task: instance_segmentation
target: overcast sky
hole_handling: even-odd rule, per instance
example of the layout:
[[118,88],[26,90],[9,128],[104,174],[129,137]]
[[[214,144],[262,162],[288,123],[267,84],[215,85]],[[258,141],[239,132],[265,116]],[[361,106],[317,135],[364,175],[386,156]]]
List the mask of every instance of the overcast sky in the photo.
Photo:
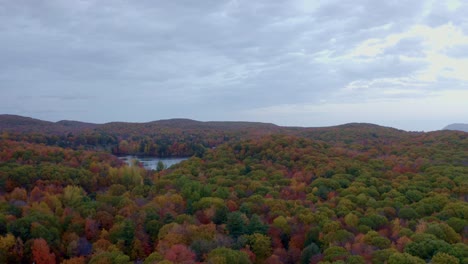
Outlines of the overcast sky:
[[468,5],[463,0],[437,1],[387,1],[227,0],[0,0],[0,113],[22,115],[52,121],[65,119],[93,122],[125,121],[140,122],[171,118],[189,118],[199,120],[237,120],[271,122],[281,125],[304,126],[326,126],[354,122],[367,122],[409,130],[437,130],[450,123],[468,121]]

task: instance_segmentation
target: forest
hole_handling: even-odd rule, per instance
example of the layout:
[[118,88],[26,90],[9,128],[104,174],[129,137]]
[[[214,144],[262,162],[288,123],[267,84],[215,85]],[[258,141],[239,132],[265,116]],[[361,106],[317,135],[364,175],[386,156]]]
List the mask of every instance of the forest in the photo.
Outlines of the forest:
[[[0,263],[72,264],[91,263],[227,263],[299,263],[342,264],[377,263],[400,264],[468,264],[468,133],[456,131],[410,132],[369,124],[352,124],[323,128],[278,127],[272,124],[240,122],[201,122],[190,120],[170,120],[147,123],[111,123],[100,125],[68,121],[55,123],[12,116],[1,116],[0,121]],[[137,161],[129,167],[115,155],[132,154],[163,157],[191,157],[183,162],[163,170],[145,170]]]

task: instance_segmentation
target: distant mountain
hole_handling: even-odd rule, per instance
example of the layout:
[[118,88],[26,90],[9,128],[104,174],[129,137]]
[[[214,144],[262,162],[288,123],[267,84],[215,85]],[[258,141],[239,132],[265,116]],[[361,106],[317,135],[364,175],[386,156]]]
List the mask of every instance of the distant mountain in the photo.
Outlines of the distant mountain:
[[181,132],[184,131],[190,133],[194,132],[203,133],[207,132],[252,134],[256,135],[275,134],[286,134],[306,136],[317,139],[325,139],[329,137],[334,137],[338,134],[356,134],[354,133],[362,134],[362,137],[373,137],[393,135],[408,134],[405,131],[377,125],[364,123],[351,123],[337,126],[323,127],[289,127],[279,126],[271,123],[232,121],[210,121],[206,122],[187,119],[168,119],[142,123],[130,122],[114,122],[98,124],[67,120],[55,122],[45,121],[28,117],[13,115],[0,115],[0,132],[33,133],[62,134],[70,132],[77,133],[94,131],[119,135],[127,134],[151,135],[155,133]]
[[443,128],[443,130],[456,130],[461,131],[468,132],[468,124],[460,123],[453,123],[455,124],[451,124]]
[[67,121],[65,120],[57,122],[53,122],[15,115],[9,115],[5,114],[0,116],[0,131],[14,132],[23,133],[38,133],[57,134],[61,134],[69,132],[81,132],[88,129],[93,129],[97,127],[97,124],[87,123],[75,121]]
[[[205,149],[209,149],[224,143],[240,140],[257,140],[265,136],[287,135],[299,138],[305,138],[324,142],[346,148],[353,145],[387,145],[417,137],[425,137],[429,133],[417,132],[409,132],[393,128],[366,123],[350,123],[336,126],[324,127],[290,127],[280,126],[270,123],[230,121],[212,121],[206,122],[187,119],[169,119],[142,123],[130,122],[113,122],[102,124],[97,124],[75,121],[64,120],[56,122],[51,122],[27,117],[12,115],[0,115],[0,137],[6,137],[13,140],[19,140],[71,148],[104,149],[118,155],[125,155],[129,154],[166,157],[175,156],[184,157],[202,153]],[[449,131],[438,131],[437,133],[449,137],[459,132]],[[7,132],[4,136],[2,132]]]
[[129,127],[140,127],[143,129],[153,129],[157,130],[170,128],[170,129],[193,130],[203,129],[222,130],[226,131],[237,130],[260,129],[277,129],[282,127],[269,123],[251,122],[223,121],[210,121],[206,122],[193,120],[189,119],[168,119],[166,120],[161,120],[143,123],[115,122],[108,123],[101,125],[99,125],[98,129],[103,130],[114,130],[125,129]]

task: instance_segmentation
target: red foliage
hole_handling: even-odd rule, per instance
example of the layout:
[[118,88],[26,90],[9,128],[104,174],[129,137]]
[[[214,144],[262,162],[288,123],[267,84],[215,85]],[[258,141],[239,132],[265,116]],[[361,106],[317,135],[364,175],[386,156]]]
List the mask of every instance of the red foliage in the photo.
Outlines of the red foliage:
[[92,241],[95,239],[96,239],[98,232],[98,226],[96,220],[88,218],[86,218],[85,223],[85,234],[87,239],[91,241]]
[[252,263],[255,263],[256,257],[255,253],[251,251],[251,250],[247,248],[242,248],[244,249],[239,250],[247,254],[249,258]]
[[195,263],[195,257],[196,257],[195,253],[190,250],[187,246],[180,244],[176,244],[178,245],[174,245],[166,252],[165,256],[165,260],[166,259],[173,262],[177,264],[184,264]]
[[36,264],[54,264],[56,263],[55,254],[50,252],[50,249],[47,243],[44,239],[40,238],[41,239],[34,239],[33,243],[32,248],[33,259]]
[[285,262],[282,262],[278,256],[274,255],[271,256],[265,260],[265,264],[281,264]]

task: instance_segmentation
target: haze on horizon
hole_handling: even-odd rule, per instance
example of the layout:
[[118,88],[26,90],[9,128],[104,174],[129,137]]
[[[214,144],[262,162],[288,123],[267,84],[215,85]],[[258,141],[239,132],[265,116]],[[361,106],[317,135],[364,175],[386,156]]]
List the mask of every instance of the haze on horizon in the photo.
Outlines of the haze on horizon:
[[13,114],[53,121],[66,119],[99,123],[114,121],[142,122],[180,117],[204,121],[249,121],[270,122],[280,125],[318,127],[354,122],[366,122],[408,130],[438,130],[451,123],[468,123],[468,5],[462,0],[434,1],[310,1],[306,0],[272,1],[267,0],[145,1],[118,0],[114,1],[80,0],[74,1],[46,0],[0,0],[0,114]]

